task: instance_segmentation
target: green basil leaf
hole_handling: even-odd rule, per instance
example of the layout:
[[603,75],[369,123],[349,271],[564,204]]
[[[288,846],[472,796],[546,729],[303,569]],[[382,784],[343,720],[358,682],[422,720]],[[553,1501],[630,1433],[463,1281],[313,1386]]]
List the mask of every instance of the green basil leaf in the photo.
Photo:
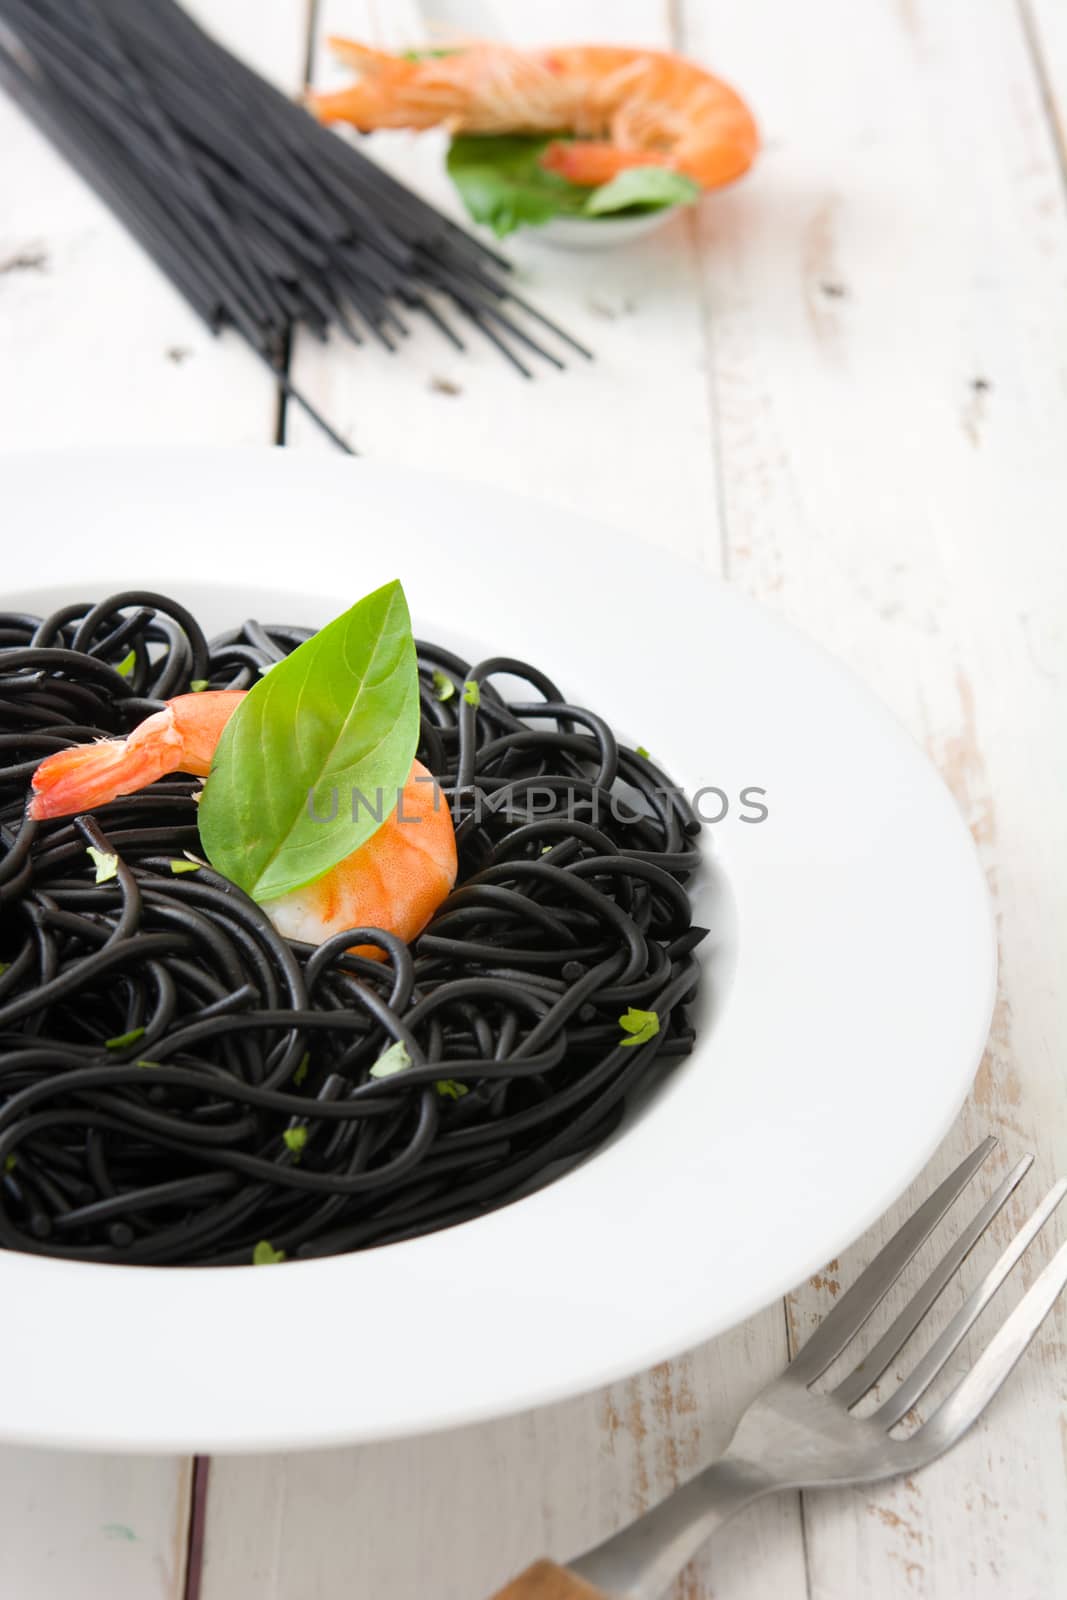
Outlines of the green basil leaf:
[[608,183],[592,188],[576,184],[541,165],[541,157],[550,143],[571,137],[566,133],[554,135],[465,135],[453,137],[446,162],[448,171],[473,221],[489,225],[500,238],[522,226],[537,226],[561,215],[592,219],[624,212],[640,213],[693,202],[700,196],[700,185],[684,175],[659,166],[627,168]]
[[584,214],[593,217],[624,211],[650,211],[681,204],[692,204],[700,197],[700,185],[687,176],[664,167],[650,166],[624,169],[611,181],[595,189],[584,203]]
[[[205,853],[213,866],[260,902],[313,883],[364,843],[391,813],[410,772],[419,733],[419,691],[416,656],[406,599],[398,581],[368,595],[281,661],[247,693],[225,727],[200,801],[198,821]],[[357,792],[366,803],[353,804]]]

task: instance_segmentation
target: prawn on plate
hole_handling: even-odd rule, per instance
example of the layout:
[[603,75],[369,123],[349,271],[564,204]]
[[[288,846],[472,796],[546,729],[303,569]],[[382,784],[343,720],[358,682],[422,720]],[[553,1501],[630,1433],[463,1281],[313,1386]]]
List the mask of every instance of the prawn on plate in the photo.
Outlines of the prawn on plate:
[[[398,806],[369,839],[331,870],[306,886],[264,903],[263,908],[284,937],[317,944],[346,928],[378,927],[409,941],[420,933],[454,885],[457,868],[455,837],[451,814],[429,772],[415,761]],[[87,811],[139,790],[172,771],[207,777],[219,738],[246,691],[205,691],[172,698],[122,740],[104,740],[55,752],[40,763],[33,776],[29,815],[38,821]],[[359,953],[381,954],[367,945]]]

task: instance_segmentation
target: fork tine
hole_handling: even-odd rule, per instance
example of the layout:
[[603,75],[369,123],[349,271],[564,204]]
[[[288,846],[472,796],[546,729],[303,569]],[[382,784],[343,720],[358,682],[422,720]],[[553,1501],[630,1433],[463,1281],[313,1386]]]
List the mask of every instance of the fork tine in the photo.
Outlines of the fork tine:
[[[1067,1192],[1067,1180],[1059,1180],[952,1319],[909,1376],[870,1419],[889,1429],[903,1418],[933,1381]],[[1016,1356],[1004,1371],[1005,1377]]]
[[927,1422],[912,1437],[930,1443],[939,1454],[955,1443],[978,1418],[996,1394],[1027,1348],[1067,1283],[1067,1246],[1065,1242],[1010,1314],[972,1368]]
[[1001,1209],[1033,1163],[1033,1155],[1028,1155],[1020,1160],[950,1248],[881,1338],[847,1378],[834,1391],[835,1397],[847,1408],[854,1406],[877,1382],[934,1304],[993,1219]]
[[810,1385],[826,1370],[845,1346],[863,1326],[922,1244],[995,1146],[997,1140],[990,1136],[968,1156],[894,1235],[822,1322],[790,1366],[791,1376]]

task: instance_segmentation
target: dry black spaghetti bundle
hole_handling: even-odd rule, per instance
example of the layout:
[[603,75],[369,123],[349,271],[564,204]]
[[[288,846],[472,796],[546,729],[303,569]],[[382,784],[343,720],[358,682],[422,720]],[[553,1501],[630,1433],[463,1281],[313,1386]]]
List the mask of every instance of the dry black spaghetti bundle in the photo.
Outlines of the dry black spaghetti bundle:
[[334,327],[358,344],[370,336],[394,351],[407,332],[410,312],[425,315],[456,348],[464,348],[455,316],[493,344],[525,377],[532,374],[516,346],[561,367],[561,359],[531,331],[537,325],[583,354],[589,354],[508,288],[501,260],[213,42],[173,0],[0,0],[0,83],[101,196],[214,333],[228,326],[237,329],[286,390],[342,448],[349,448],[293,387],[286,372],[291,332],[298,325],[325,339]]
[[[32,770],[51,751],[101,735],[120,735],[193,683],[242,689],[309,635],[306,629],[250,621],[209,643],[184,607],[153,593],[132,592],[39,617],[0,613],[0,1248],[128,1264],[248,1264],[257,1251],[311,1257],[404,1239],[480,1215],[558,1176],[604,1142],[693,1042],[687,1011],[699,976],[686,882],[698,863],[694,813],[647,757],[620,744],[600,716],[570,704],[537,668],[501,657],[471,666],[438,646],[418,645],[423,720],[419,757],[438,778],[456,819],[461,862],[456,888],[413,947],[377,929],[350,929],[317,948],[283,939],[255,901],[207,866],[191,867],[198,848],[196,778],[168,777],[89,816],[35,824],[23,815]],[[384,1078],[371,1071],[399,1043],[410,1064]],[[631,1008],[659,1025],[643,1039],[619,1026]],[[114,876],[99,882],[90,849],[119,859]],[[349,952],[370,943],[384,952],[379,962]]]

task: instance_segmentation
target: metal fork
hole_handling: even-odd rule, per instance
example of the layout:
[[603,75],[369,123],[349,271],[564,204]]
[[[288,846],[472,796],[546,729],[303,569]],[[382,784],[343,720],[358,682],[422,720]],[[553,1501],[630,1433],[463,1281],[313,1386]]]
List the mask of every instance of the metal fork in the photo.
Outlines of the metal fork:
[[963,1378],[933,1414],[906,1438],[892,1438],[890,1430],[908,1416],[1067,1192],[1067,1180],[1059,1180],[903,1382],[868,1417],[853,1417],[852,1410],[886,1371],[1033,1163],[1027,1155],[1010,1171],[864,1359],[831,1392],[815,1394],[811,1388],[852,1341],[997,1143],[989,1137],[955,1170],[897,1232],[827,1316],[787,1370],[764,1389],[745,1412],[722,1457],[641,1518],[564,1569],[542,1560],[502,1590],[495,1600],[658,1600],[711,1534],[732,1515],[756,1499],[775,1491],[870,1482],[916,1471],[949,1449],[981,1415],[1029,1344],[1067,1282],[1067,1244],[1060,1248]]

